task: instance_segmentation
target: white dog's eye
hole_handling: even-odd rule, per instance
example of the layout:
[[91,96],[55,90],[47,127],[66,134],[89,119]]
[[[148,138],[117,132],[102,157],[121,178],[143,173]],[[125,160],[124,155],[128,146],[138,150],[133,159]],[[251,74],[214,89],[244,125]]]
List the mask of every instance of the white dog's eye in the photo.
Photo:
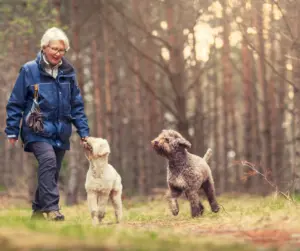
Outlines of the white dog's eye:
[[169,143],[169,139],[167,138],[165,138],[166,143]]

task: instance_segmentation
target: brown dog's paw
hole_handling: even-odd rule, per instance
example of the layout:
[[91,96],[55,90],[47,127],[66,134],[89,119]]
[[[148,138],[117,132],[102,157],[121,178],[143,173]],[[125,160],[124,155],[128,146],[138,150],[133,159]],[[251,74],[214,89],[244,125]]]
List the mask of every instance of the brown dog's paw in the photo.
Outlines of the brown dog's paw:
[[216,202],[211,204],[211,208],[212,212],[216,213],[219,212],[220,208],[218,204]]
[[198,217],[202,215],[204,211],[204,207],[200,207],[201,206],[197,207],[192,207],[191,210],[191,214],[193,218]]

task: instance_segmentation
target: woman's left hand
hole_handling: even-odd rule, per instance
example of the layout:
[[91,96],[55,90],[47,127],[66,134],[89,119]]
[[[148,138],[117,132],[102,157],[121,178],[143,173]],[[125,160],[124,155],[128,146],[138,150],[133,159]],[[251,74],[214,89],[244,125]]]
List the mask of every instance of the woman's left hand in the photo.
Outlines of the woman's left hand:
[[88,136],[81,138],[81,140],[80,144],[83,145],[86,141],[88,137]]

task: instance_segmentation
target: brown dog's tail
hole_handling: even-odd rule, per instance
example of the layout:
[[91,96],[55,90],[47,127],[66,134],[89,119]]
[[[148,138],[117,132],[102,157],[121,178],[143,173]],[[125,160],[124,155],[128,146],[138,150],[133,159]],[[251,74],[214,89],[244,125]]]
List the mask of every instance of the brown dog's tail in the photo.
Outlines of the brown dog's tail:
[[212,149],[210,148],[209,147],[203,158],[206,162],[208,162],[212,155]]

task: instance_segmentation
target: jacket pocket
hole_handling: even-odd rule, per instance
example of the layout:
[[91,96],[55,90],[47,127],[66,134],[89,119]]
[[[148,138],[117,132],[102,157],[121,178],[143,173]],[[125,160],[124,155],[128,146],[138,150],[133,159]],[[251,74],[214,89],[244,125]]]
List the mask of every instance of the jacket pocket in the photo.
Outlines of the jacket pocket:
[[56,128],[53,122],[46,120],[44,120],[43,123],[43,131],[35,133],[38,135],[48,138],[55,138],[56,132]]
[[72,133],[72,124],[70,122],[66,121],[61,121],[59,124],[59,137],[62,142],[64,142],[68,141]]

